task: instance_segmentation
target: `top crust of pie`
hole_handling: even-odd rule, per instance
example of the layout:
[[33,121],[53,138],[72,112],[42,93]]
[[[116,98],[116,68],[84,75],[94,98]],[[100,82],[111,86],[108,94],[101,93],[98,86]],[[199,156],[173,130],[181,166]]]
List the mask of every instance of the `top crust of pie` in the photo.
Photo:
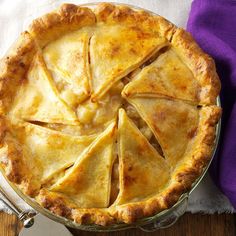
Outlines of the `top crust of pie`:
[[[177,27],[162,17],[121,5],[102,3],[91,9],[70,4],[64,4],[54,11],[35,20],[20,37],[1,61],[0,72],[0,166],[5,176],[25,194],[35,198],[37,202],[54,213],[72,220],[80,224],[90,224],[107,225],[121,222],[132,223],[141,218],[153,215],[174,205],[182,194],[190,189],[195,180],[199,177],[211,158],[215,142],[216,127],[221,115],[221,108],[216,105],[216,99],[220,91],[220,84],[213,59],[202,51],[189,33]],[[149,170],[147,174],[143,169],[143,165]],[[155,182],[155,174],[160,176]],[[179,139],[184,145],[178,145]],[[143,185],[145,192],[140,191]],[[63,57],[64,51],[69,53]]]

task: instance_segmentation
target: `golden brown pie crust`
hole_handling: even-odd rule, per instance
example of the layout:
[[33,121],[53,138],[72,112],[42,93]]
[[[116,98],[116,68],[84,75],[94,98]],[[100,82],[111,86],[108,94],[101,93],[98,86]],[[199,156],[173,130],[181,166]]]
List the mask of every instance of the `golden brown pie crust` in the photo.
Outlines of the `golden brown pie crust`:
[[[204,168],[208,163],[212,154],[215,138],[216,125],[221,115],[221,109],[215,105],[220,89],[220,83],[216,71],[213,59],[201,50],[189,33],[183,30],[178,28],[160,16],[155,16],[143,11],[137,11],[125,6],[121,6],[104,3],[96,6],[94,10],[85,7],[81,7],[71,4],[64,4],[57,10],[44,16],[34,20],[28,31],[23,32],[19,39],[1,62],[0,79],[0,139],[1,148],[0,155],[1,167],[8,179],[19,187],[23,193],[36,198],[41,205],[56,214],[70,219],[80,224],[89,224],[93,223],[101,225],[107,225],[119,222],[132,223],[141,218],[154,215],[162,210],[169,208],[178,201],[179,197],[186,191],[190,189],[192,184],[201,174]],[[25,82],[25,75],[31,64],[34,55],[49,43],[64,34],[81,28],[85,26],[96,24],[98,22],[104,22],[110,24],[115,22],[129,24],[135,24],[142,25],[145,29],[157,31],[161,37],[165,37],[176,51],[183,61],[191,70],[195,78],[203,88],[199,94],[199,103],[202,107],[199,113],[200,119],[197,133],[192,145],[194,148],[188,152],[186,157],[187,161],[181,161],[171,174],[171,181],[165,189],[156,195],[144,201],[130,203],[102,209],[95,208],[87,209],[78,208],[76,205],[63,195],[48,190],[39,186],[31,169],[30,164],[23,157],[20,145],[14,137],[11,125],[7,117],[8,112],[11,107],[13,98],[19,86]]]

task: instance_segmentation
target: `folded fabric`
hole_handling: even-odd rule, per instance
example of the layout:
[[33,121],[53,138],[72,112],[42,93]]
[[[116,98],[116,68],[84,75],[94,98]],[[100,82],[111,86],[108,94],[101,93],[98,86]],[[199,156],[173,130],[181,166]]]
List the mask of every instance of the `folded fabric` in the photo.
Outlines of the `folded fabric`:
[[236,16],[236,0],[195,0],[192,4],[188,22],[187,25],[187,30],[192,33],[193,36],[204,51],[211,55],[215,60],[218,74],[221,80],[222,86],[221,99],[223,110],[221,136],[217,154],[214,158],[210,169],[210,173],[214,182],[229,199],[236,210]]

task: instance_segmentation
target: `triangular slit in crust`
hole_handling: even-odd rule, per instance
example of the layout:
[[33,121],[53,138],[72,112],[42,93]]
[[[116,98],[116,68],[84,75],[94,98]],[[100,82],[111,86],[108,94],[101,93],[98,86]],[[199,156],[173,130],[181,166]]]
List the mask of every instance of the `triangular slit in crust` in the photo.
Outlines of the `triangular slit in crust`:
[[[117,198],[117,197],[119,193],[119,160],[117,152],[117,149],[116,152],[117,156],[115,158],[112,170],[111,179],[111,186],[110,201],[109,205],[113,204]],[[115,148],[119,148],[117,146],[117,141],[115,147]]]
[[101,25],[99,29],[94,34],[91,39],[90,46],[91,61],[90,61],[92,81],[92,99],[96,100],[102,96],[115,82],[122,78],[141,65],[160,49],[168,45],[167,40],[151,33],[146,32],[141,28],[132,26],[116,25]]
[[119,170],[120,174],[120,191],[118,196],[116,200],[113,205],[119,205],[132,202],[140,201],[151,195],[157,194],[167,183],[169,179],[169,167],[166,162],[158,153],[152,146],[135,125],[128,117],[123,109],[120,109],[119,114],[118,137],[119,152],[120,166]]
[[152,63],[148,66],[142,69],[142,71],[138,74],[135,77],[131,82],[127,84],[122,93],[123,96],[128,97],[137,96],[160,97],[165,97],[176,98],[196,103],[200,102],[198,97],[200,89],[197,81],[190,70],[181,60],[172,48],[166,52],[161,55]]
[[26,121],[29,123],[39,126],[55,131],[62,132],[62,133],[74,136],[82,136],[96,134],[100,132],[96,132],[96,130],[93,131],[95,132],[83,132],[83,128],[80,124],[76,125],[59,124],[55,123],[49,123],[37,121]]
[[135,107],[131,104],[126,101],[123,101],[123,107],[125,110],[127,115],[134,123],[141,132],[147,139],[151,145],[155,148],[162,157],[164,157],[163,152],[160,145],[157,140],[153,132],[145,121],[140,115]]
[[197,106],[193,106],[186,103],[180,100],[175,100],[159,98],[151,98],[133,97],[128,99],[129,102],[135,106],[141,116],[147,123],[152,130],[157,139],[160,144],[163,151],[165,157],[170,165],[174,168],[178,162],[184,154],[189,143],[196,135],[199,121],[199,111]]
[[59,192],[66,195],[80,206],[84,208],[92,208],[94,207],[101,208],[108,207],[110,199],[111,181],[111,175],[112,167],[115,157],[114,153],[115,131],[116,125],[114,121],[92,144],[77,160],[73,167],[66,173],[64,177],[57,182],[51,187],[51,191]]
[[55,131],[36,125],[26,122],[20,122],[17,126],[13,125],[12,132],[19,142],[20,146],[21,145],[24,156],[28,161],[32,167],[38,180],[43,184],[50,180],[54,175],[63,170],[73,165],[79,156],[95,139],[97,135],[83,136],[73,136],[69,135],[59,132]]
[[88,52],[89,48],[89,42],[90,34],[84,30],[80,30],[68,34],[47,45],[43,50],[43,54],[45,62],[47,67],[50,71],[54,80],[61,97],[72,107],[74,108],[81,102],[87,98],[90,94],[90,77]]
[[21,86],[18,92],[14,103],[10,113],[12,117],[17,117],[25,120],[34,121],[39,121],[51,123],[74,124],[78,124],[78,122],[75,113],[68,107],[64,101],[60,99],[58,93],[48,72],[45,66],[43,59],[41,55],[37,55],[34,60],[25,80],[23,81]]

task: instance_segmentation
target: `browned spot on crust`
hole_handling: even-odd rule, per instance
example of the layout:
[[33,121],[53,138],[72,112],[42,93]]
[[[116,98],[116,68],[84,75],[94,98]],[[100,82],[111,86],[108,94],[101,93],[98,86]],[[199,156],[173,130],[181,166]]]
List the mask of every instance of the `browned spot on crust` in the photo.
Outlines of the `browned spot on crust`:
[[152,125],[154,128],[157,134],[160,134],[161,132],[161,131],[157,125],[156,122],[153,122]]
[[128,186],[131,185],[136,182],[136,179],[132,177],[125,173],[124,174],[124,186]]
[[137,52],[135,48],[133,47],[131,47],[130,50],[131,53],[135,55],[137,55]]
[[142,142],[140,142],[137,149],[138,149],[138,153],[141,155],[147,150],[148,150],[149,145],[148,142],[144,141]]
[[115,8],[114,12],[113,13],[113,18],[119,21],[123,21],[126,20],[127,16],[129,15],[133,15],[133,10],[127,7],[123,7],[121,8]]
[[198,176],[200,172],[199,171],[203,168],[201,167],[199,168],[190,168],[185,171],[186,172],[178,173],[176,177],[176,178],[178,182],[182,184],[185,188],[185,190],[188,190],[191,186],[191,185],[196,178]]
[[181,85],[179,88],[183,91],[184,91],[188,88],[184,85]]
[[148,39],[152,36],[154,36],[149,32],[145,32],[137,26],[131,26],[130,29],[136,32],[137,39]]
[[90,209],[84,210],[82,209],[78,210],[76,209],[72,211],[73,215],[73,217],[77,223],[82,224],[91,224],[96,223],[96,224],[104,226],[107,225],[114,223],[114,220],[109,214],[102,210],[98,209]]
[[163,198],[165,203],[168,207],[168,208],[172,206],[179,198],[181,194],[181,192],[182,194],[184,190],[182,186],[180,185],[175,184],[177,185],[173,187],[170,192],[166,194]]
[[112,45],[111,52],[111,56],[112,58],[116,56],[118,53],[119,55],[120,49],[120,45],[114,45],[113,47]]
[[107,19],[110,14],[114,11],[115,7],[114,5],[105,3],[101,3],[103,4],[100,4],[97,10],[98,11],[97,16],[98,19],[96,20],[105,21]]
[[[24,170],[21,159],[22,159],[22,152],[21,150],[16,148],[15,144],[9,141],[8,140],[8,144],[4,144],[5,148],[5,153],[2,153],[2,156],[0,157],[0,161],[3,166],[7,167],[6,172],[7,173],[5,173],[9,180],[19,185],[24,177],[22,173],[21,174],[21,170]],[[4,157],[4,156],[8,156],[9,157],[6,161]]]
[[162,111],[158,111],[154,114],[153,119],[155,123],[159,123],[157,122],[162,121],[166,120],[166,114],[167,114],[164,110]]
[[129,166],[128,169],[128,171],[132,171],[133,170],[133,166]]
[[6,134],[7,129],[7,125],[3,116],[2,118],[0,115],[0,148],[3,144],[3,140]]
[[192,128],[189,132],[188,130],[187,136],[190,140],[191,139],[196,136],[197,132],[197,127]]
[[[41,195],[41,204],[47,209],[51,211],[55,214],[66,217],[70,218],[71,214],[71,209],[68,207],[66,205],[63,199],[59,197],[51,197],[47,195]],[[40,191],[43,192],[43,191],[44,190]]]

